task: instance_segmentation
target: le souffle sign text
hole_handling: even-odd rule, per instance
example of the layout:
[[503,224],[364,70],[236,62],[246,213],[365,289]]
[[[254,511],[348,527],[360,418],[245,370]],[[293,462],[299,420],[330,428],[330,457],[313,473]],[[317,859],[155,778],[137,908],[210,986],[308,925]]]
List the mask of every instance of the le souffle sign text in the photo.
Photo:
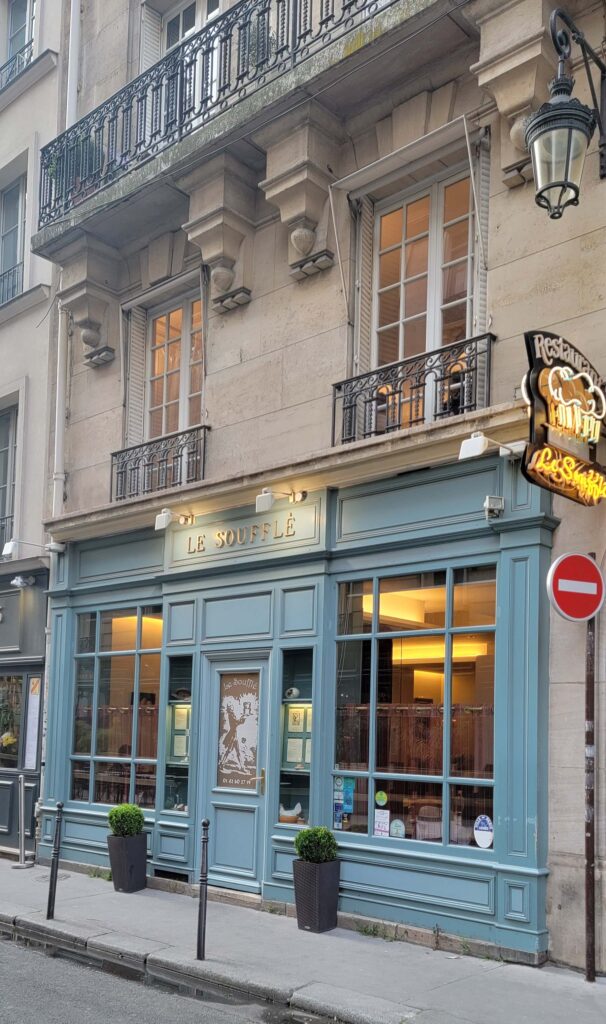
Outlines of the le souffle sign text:
[[606,497],[606,468],[597,461],[597,447],[603,434],[606,417],[605,381],[581,352],[563,338],[546,331],[535,331],[524,334],[530,369],[523,381],[523,392],[529,407],[530,435],[523,462],[523,472],[530,481],[585,506],[595,506]]
[[255,516],[236,514],[231,518],[202,517],[192,526],[182,529],[175,529],[172,535],[172,564],[184,565],[194,563],[236,559],[241,560],[267,552],[274,555],[280,551],[287,553],[292,548],[298,549],[302,546],[316,546],[319,542],[319,503],[313,500],[301,505],[273,509],[269,514]]

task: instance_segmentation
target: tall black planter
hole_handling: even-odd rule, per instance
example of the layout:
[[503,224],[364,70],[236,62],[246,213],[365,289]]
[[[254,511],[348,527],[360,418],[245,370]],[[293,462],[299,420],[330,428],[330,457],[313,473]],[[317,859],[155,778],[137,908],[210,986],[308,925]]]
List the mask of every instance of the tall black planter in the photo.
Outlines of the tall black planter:
[[333,929],[337,926],[337,912],[339,889],[340,866],[338,860],[321,863],[312,863],[297,859],[293,863],[293,871],[298,928],[317,933]]
[[147,838],[145,832],[136,835],[123,837],[110,835],[107,840],[112,877],[115,890],[128,893],[136,892],[146,887],[146,868]]

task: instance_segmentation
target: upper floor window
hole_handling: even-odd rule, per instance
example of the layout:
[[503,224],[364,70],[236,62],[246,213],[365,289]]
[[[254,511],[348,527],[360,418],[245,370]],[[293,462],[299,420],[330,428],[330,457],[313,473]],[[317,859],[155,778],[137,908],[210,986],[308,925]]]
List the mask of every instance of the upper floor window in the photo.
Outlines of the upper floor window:
[[197,5],[195,1],[171,10],[164,20],[164,48],[166,52],[181,42],[187,36],[194,32],[196,28],[196,9]]
[[187,0],[177,5],[171,4],[165,0],[147,0],[142,5],[141,38],[141,71],[145,70],[160,60],[162,56],[170,51],[202,27],[208,21],[219,13],[221,4],[219,0]]
[[150,332],[147,415],[147,438],[156,438],[200,424],[202,415],[203,356],[202,333],[202,306],[200,298],[192,298],[151,317]]
[[473,335],[474,225],[471,180],[469,174],[434,183],[378,211],[376,227],[376,307],[374,363],[379,366],[420,355],[429,350],[463,340]]
[[17,427],[17,406],[0,411],[0,548],[13,537],[13,528]]
[[9,60],[22,50],[32,37],[32,29],[34,14],[34,0],[9,0],[8,13],[8,55]]
[[23,287],[23,250],[25,194],[25,178],[21,178],[0,192],[0,306],[21,293]]

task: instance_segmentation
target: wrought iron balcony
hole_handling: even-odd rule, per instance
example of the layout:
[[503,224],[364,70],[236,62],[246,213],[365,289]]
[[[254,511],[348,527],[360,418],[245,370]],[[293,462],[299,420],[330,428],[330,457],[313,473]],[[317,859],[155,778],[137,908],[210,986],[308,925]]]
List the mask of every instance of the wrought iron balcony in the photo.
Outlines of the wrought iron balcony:
[[13,515],[12,513],[8,515],[0,516],[0,561],[1,559],[1,555],[2,549],[6,543],[12,539],[13,533]]
[[333,446],[394,432],[421,424],[459,415],[489,406],[491,345],[495,339],[493,334],[485,334],[394,363],[333,385]]
[[33,53],[33,40],[30,40],[22,49],[18,51],[6,62],[0,67],[0,91],[7,87],[32,61]]
[[0,274],[0,306],[6,303],[21,293],[23,289],[23,263],[20,263]]
[[296,66],[392,4],[396,0],[242,0],[171,51],[165,57],[42,149],[41,158],[40,208],[39,224],[41,228],[66,214],[80,202],[136,168]]
[[118,501],[135,498],[201,481],[204,477],[205,438],[207,427],[201,426],[165,436],[112,454],[110,501]]

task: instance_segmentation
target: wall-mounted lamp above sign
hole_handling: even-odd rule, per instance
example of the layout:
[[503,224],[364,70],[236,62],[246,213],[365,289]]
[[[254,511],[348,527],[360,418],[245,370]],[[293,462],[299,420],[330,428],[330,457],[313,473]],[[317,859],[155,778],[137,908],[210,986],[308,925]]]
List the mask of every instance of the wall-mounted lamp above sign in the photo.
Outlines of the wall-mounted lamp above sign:
[[605,381],[580,351],[563,338],[546,331],[525,333],[525,340],[530,368],[522,383],[523,395],[529,407],[530,435],[522,466],[524,474],[531,482],[586,506],[595,506],[606,497],[606,468],[597,462],[597,445],[605,429],[606,417]]

